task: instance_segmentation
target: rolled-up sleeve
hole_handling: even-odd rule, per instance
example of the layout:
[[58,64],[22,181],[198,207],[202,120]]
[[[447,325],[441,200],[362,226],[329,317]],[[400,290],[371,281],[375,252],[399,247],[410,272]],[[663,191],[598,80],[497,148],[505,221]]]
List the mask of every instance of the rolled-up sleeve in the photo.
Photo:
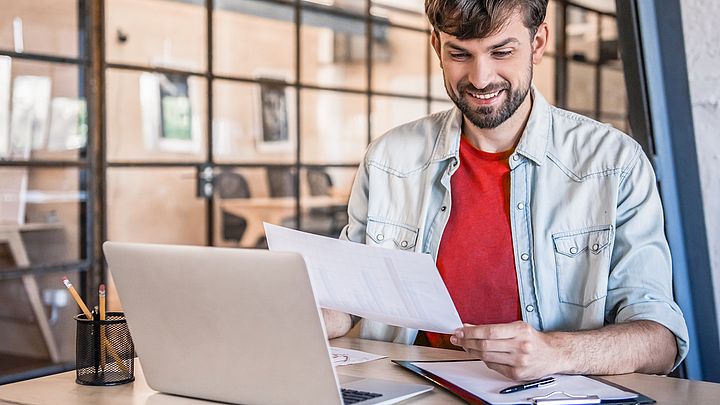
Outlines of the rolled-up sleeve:
[[654,173],[648,159],[638,146],[637,153],[624,171],[619,190],[614,243],[606,304],[606,320],[610,323],[619,323],[640,320],[650,320],[663,325],[675,335],[678,349],[674,368],[685,358],[689,347],[688,331],[682,312],[673,299],[672,280],[672,262],[669,248],[664,232],[664,218]]

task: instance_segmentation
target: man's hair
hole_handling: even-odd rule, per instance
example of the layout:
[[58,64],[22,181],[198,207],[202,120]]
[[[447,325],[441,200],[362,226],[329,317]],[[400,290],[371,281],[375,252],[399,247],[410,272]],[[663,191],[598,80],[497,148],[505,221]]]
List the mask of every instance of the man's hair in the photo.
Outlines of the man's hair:
[[454,36],[462,40],[487,37],[500,31],[509,21],[514,13],[518,12],[522,13],[524,26],[529,29],[531,37],[535,35],[540,24],[544,21],[547,7],[548,0],[425,0],[425,12],[435,32],[441,31]]

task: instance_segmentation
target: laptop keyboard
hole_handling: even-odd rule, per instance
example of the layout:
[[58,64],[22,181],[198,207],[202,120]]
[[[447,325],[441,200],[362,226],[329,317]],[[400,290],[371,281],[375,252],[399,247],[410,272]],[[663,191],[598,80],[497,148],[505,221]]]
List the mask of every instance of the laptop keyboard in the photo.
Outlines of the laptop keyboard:
[[382,396],[382,394],[370,392],[360,391],[348,389],[341,389],[344,405],[353,404],[357,403]]

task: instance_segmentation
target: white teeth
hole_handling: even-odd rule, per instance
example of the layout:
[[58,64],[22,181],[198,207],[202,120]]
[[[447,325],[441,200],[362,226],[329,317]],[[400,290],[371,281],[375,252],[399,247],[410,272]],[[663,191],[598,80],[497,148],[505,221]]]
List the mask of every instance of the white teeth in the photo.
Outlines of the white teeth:
[[482,94],[468,93],[472,96],[476,98],[485,100],[490,99],[496,97],[499,93],[501,91],[497,91],[493,93]]

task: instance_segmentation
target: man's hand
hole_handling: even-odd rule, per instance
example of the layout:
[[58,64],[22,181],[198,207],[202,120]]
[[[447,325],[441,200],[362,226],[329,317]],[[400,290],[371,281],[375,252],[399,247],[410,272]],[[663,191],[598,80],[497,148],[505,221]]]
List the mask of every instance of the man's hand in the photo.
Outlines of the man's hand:
[[488,367],[514,380],[530,380],[554,373],[599,375],[620,374],[638,372],[654,374],[664,374],[670,372],[678,350],[675,337],[667,328],[656,322],[643,320],[608,325],[598,329],[568,332],[539,332],[523,321],[504,324],[472,326],[467,324],[456,330],[451,339],[452,343],[460,346],[486,363]]
[[344,336],[350,329],[352,325],[352,321],[350,315],[342,312],[322,308],[322,314],[326,329],[328,339]]
[[558,349],[553,343],[553,339],[551,335],[536,331],[528,323],[517,321],[506,324],[484,325],[475,326],[467,324],[462,328],[457,329],[451,337],[451,343],[461,346],[467,351],[485,362],[488,367],[513,380],[529,380],[564,371],[562,365],[564,359]]

